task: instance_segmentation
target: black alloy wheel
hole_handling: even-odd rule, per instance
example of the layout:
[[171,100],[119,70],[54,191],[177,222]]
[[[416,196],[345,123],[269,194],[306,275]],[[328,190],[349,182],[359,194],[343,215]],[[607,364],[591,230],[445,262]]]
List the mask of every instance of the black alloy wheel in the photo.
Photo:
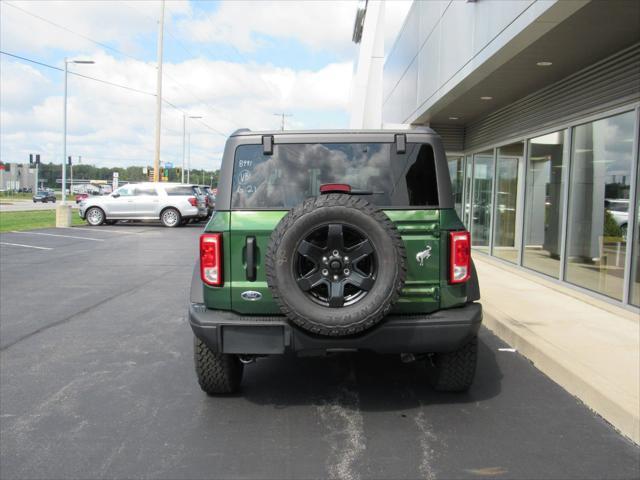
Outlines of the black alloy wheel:
[[378,261],[370,240],[364,233],[352,226],[338,223],[331,223],[312,230],[298,245],[295,265],[297,284],[311,300],[323,306],[334,308],[353,305],[363,299],[375,284]]

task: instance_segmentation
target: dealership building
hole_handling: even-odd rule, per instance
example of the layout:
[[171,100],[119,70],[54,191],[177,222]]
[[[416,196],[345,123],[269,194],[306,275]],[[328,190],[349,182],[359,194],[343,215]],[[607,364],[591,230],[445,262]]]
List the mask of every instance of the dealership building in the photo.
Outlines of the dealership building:
[[584,1],[524,0],[414,1],[393,45],[384,48],[384,2],[365,1],[358,12],[353,38],[361,46],[353,82],[352,128],[377,128],[399,124],[428,125],[443,137],[453,187],[455,207],[472,235],[473,250],[632,310],[640,307],[640,236],[637,228],[640,209],[638,154],[640,123],[640,2],[634,0]]

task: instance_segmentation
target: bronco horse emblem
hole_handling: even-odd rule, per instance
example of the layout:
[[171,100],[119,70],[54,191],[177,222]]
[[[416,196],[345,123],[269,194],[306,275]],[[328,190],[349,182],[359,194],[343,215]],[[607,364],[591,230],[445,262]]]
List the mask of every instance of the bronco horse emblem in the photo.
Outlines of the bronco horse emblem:
[[428,245],[427,245],[425,249],[426,250],[421,251],[416,254],[416,260],[419,264],[420,266],[424,266],[424,261],[430,258],[431,254],[432,247]]

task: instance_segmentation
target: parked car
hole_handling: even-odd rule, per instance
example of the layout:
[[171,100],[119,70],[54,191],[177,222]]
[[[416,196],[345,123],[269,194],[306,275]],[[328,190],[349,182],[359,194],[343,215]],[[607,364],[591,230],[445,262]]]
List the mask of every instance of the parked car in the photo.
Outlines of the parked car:
[[55,203],[56,199],[55,195],[53,191],[45,190],[39,190],[32,198],[34,203],[39,202],[46,203],[51,202]]
[[629,199],[605,199],[605,208],[611,215],[616,223],[620,228],[621,235],[626,238],[627,234],[629,209]]
[[207,203],[208,213],[210,217],[213,213],[215,209],[215,196],[213,192],[211,187],[206,185],[201,185],[200,188],[207,198]]
[[83,190],[78,192],[75,196],[75,202],[78,203],[83,200],[91,196],[96,196],[107,195],[112,193],[112,188],[108,185],[102,185],[98,187],[94,186],[90,186],[88,189],[86,186],[82,186]]
[[112,224],[119,220],[139,221],[148,220],[160,220],[166,227],[175,227],[182,225],[193,219],[204,219],[208,215],[204,199],[198,191],[197,186],[175,183],[141,183],[122,186],[109,195],[101,196],[91,196],[82,200],[79,205],[79,214],[89,225],[96,226],[106,223]]
[[421,361],[427,364],[427,378],[436,390],[458,392],[469,390],[475,375],[478,346],[477,334],[482,320],[478,280],[471,257],[471,239],[454,208],[447,162],[441,139],[433,130],[423,127],[410,130],[378,131],[236,132],[229,137],[223,156],[215,213],[199,240],[200,256],[192,276],[189,310],[190,324],[194,334],[194,368],[201,389],[208,394],[223,394],[238,391],[245,366],[263,356],[295,352],[306,355],[346,351],[367,351],[399,354],[403,361]]

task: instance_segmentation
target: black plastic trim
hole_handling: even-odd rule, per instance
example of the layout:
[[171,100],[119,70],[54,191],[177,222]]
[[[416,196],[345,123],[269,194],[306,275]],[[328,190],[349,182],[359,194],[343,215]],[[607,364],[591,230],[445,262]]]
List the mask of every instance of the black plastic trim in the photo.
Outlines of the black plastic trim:
[[[366,350],[381,353],[424,353],[454,351],[461,346],[478,332],[482,319],[482,306],[478,303],[468,303],[462,307],[447,309],[424,315],[391,315],[386,317],[381,324],[357,336],[345,337],[329,337],[313,335],[291,325],[284,316],[254,316],[240,315],[233,312],[207,309],[204,304],[192,303],[189,308],[189,318],[194,334],[208,345],[213,351],[225,353],[262,354],[284,353],[287,351],[324,353],[336,350]],[[229,331],[233,332],[230,342],[233,347],[225,347],[226,327],[234,327]]]
[[252,282],[256,280],[256,238],[253,236],[247,236],[246,239],[245,249],[246,259],[246,264],[245,268],[246,274],[246,279]]
[[263,154],[266,155],[272,155],[273,153],[274,138],[270,135],[264,135],[262,138]]
[[397,134],[396,137],[396,153],[401,154],[405,154],[406,150],[407,143],[405,134]]
[[471,259],[471,276],[467,283],[467,301],[472,302],[480,300],[480,290],[478,277],[474,262]]

